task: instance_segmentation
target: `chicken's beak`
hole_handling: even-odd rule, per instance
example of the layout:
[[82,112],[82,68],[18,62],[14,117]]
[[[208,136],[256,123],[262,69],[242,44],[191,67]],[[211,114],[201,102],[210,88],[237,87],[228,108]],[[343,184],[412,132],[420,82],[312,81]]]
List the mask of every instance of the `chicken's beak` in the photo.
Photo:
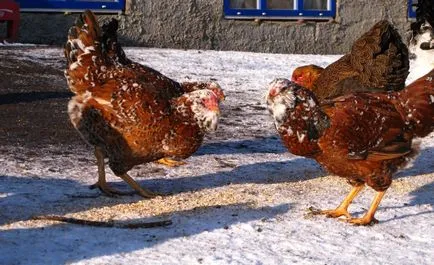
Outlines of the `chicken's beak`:
[[225,100],[225,95],[223,91],[219,88],[218,89],[214,89],[213,91],[217,98],[219,102],[219,103]]

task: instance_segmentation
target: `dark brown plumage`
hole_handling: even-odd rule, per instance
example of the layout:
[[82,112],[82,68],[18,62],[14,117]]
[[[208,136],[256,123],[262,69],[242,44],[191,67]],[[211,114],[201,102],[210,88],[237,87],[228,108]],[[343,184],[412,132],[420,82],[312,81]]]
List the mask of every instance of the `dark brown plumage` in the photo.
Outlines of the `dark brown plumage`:
[[[397,91],[405,88],[405,81],[409,72],[409,66],[408,51],[399,34],[388,21],[384,20],[377,23],[367,32],[355,41],[350,52],[324,69],[308,67],[304,69],[296,69],[292,78],[293,81],[312,90],[320,101],[354,92],[367,91]],[[310,86],[298,81],[298,78],[309,75],[318,78],[310,80]],[[310,74],[311,70],[315,73]]]
[[[320,104],[313,92],[285,79],[274,80],[270,85],[267,101],[270,110],[275,120],[276,127],[284,143],[291,153],[302,156],[313,158],[330,172],[349,180],[354,187],[353,191],[336,210],[330,210],[320,212],[333,217],[345,215],[350,223],[365,225],[375,221],[374,216],[377,207],[384,193],[391,183],[393,174],[400,167],[404,166],[412,155],[416,154],[416,150],[412,146],[412,140],[416,137],[424,137],[434,129],[434,69],[429,74],[419,79],[400,92],[364,93],[350,94],[330,100],[327,104]],[[352,218],[346,210],[354,197],[363,187],[365,183],[379,193],[368,211],[363,218]]]
[[150,68],[133,62],[127,58],[118,44],[116,35],[117,23],[111,22],[110,27],[104,27],[104,34],[99,27],[95,17],[90,11],[86,11],[69,31],[65,52],[68,64],[65,74],[70,90],[76,94],[69,103],[68,112],[72,123],[86,142],[95,147],[95,154],[97,158],[99,179],[96,185],[107,194],[120,193],[108,186],[105,180],[104,158],[108,158],[108,163],[114,174],[122,178],[143,197],[151,197],[155,194],[140,187],[127,173],[135,165],[165,158],[186,158],[196,151],[201,144],[205,133],[216,129],[219,115],[219,101],[225,96],[218,84],[212,82],[189,85],[189,90],[186,94],[182,85]]

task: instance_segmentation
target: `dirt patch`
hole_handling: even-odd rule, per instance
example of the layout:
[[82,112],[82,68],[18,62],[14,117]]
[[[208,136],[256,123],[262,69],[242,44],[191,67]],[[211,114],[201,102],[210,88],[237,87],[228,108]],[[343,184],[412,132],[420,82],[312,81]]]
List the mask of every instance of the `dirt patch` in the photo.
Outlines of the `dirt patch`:
[[66,109],[67,103],[72,95],[67,88],[61,65],[65,65],[65,61],[61,55],[48,58],[31,56],[32,52],[39,48],[0,48],[0,125],[0,148],[5,149],[9,146],[40,147],[47,145],[73,145],[78,142],[83,143],[70,123]]

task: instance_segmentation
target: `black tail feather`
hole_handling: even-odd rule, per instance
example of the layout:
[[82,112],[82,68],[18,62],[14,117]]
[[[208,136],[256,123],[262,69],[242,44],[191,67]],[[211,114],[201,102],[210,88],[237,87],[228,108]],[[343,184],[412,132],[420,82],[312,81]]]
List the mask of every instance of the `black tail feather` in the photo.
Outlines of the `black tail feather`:
[[117,31],[118,29],[118,22],[116,19],[112,19],[112,20],[102,26],[102,46],[103,52],[107,54],[109,58],[111,58],[114,62],[119,63],[122,65],[130,64],[131,62],[126,56],[121,46],[118,41]]

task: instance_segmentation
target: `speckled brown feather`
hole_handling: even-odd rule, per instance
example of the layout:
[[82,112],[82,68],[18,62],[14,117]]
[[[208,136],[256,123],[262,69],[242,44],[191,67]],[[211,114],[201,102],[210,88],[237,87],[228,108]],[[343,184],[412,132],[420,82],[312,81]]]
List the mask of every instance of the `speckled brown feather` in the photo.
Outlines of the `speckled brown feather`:
[[155,85],[165,90],[165,93],[170,94],[171,97],[176,97],[189,92],[200,89],[207,89],[209,84],[205,82],[185,82],[180,84],[166,77],[159,72],[147,66],[136,63],[127,58],[118,40],[117,34],[118,22],[115,18],[102,25],[102,42],[101,40],[102,49],[112,61],[116,64],[132,68],[141,73],[141,78],[148,80],[151,80],[156,83]]
[[[321,129],[317,130],[315,123],[320,121],[327,125],[322,127],[328,127],[328,119],[319,108],[306,108],[307,104],[298,104],[284,123],[277,128],[282,139],[282,141],[292,154],[308,157],[315,157],[321,150],[317,144],[317,140],[322,133]],[[299,89],[297,92],[297,100],[303,101],[309,98],[315,98],[311,91],[304,89]]]
[[367,32],[354,42],[350,53],[344,56],[324,69],[312,88],[316,96],[321,100],[335,97],[355,92],[368,91],[387,91],[391,90],[396,91],[403,89],[405,86],[405,81],[409,71],[408,49],[402,40],[399,34],[388,21],[384,20],[377,23]]
[[64,54],[68,57],[68,67],[65,73],[69,87],[77,95],[69,102],[68,111],[73,124],[87,143],[93,146],[99,147],[108,159],[110,167],[117,176],[125,173],[137,164],[154,161],[164,157],[186,158],[196,151],[202,142],[206,129],[201,125],[207,117],[197,116],[203,100],[215,100],[218,106],[217,99],[213,92],[203,87],[201,91],[195,91],[184,94],[181,85],[155,70],[128,60],[126,58],[119,60],[117,52],[121,51],[113,32],[105,32],[104,38],[93,14],[88,10],[81,16],[76,25],[71,28]]
[[[310,101],[317,102],[315,96],[308,90],[293,83],[280,93],[294,93],[296,100],[296,106],[288,109],[286,118],[278,129],[279,134],[291,153],[313,158],[329,171],[335,174],[348,179],[354,185],[366,183],[377,191],[382,191],[388,188],[392,180],[392,174],[400,167],[404,166],[410,157],[414,156],[417,152],[412,146],[412,140],[416,137],[423,137],[434,130],[434,70],[408,86],[404,90],[397,92],[370,93],[366,92],[341,96],[320,105],[306,103]],[[318,128],[318,134],[313,137],[308,132],[310,127]],[[321,120],[325,121],[330,126],[321,126]],[[299,135],[304,135],[301,142]]]
[[[331,106],[323,107],[324,112],[330,117],[330,127],[318,141],[318,145],[322,152],[314,158],[329,171],[342,177],[349,179],[354,183],[366,183],[377,190],[386,189],[391,182],[391,175],[397,168],[405,163],[404,157],[411,152],[411,144],[412,134],[406,131],[406,125],[400,114],[396,111],[395,107],[386,96],[375,96],[368,94],[360,94],[339,99]],[[389,146],[399,146],[400,148],[395,150]],[[375,181],[370,180],[375,177]]]

